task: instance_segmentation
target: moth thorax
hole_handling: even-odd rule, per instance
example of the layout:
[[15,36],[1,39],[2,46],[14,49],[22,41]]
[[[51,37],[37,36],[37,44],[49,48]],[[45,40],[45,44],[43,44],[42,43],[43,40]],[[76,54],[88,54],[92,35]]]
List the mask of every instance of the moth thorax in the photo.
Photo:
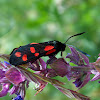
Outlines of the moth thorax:
[[61,51],[65,51],[66,45],[64,44],[62,44],[61,49]]

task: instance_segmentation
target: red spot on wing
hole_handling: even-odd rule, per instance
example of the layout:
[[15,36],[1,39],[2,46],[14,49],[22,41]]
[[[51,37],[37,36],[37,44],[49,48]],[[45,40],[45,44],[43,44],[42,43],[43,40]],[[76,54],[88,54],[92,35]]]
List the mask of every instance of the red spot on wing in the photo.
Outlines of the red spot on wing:
[[25,53],[22,57],[23,62],[24,61],[27,61],[27,55]]
[[38,56],[39,56],[39,53],[36,53],[33,55]]
[[56,51],[56,49],[53,49],[49,51],[45,54],[48,55]]
[[53,49],[55,47],[53,46],[49,45],[45,47],[44,51],[48,51]]
[[30,47],[30,49],[31,53],[35,53],[35,48],[34,47]]
[[21,52],[16,52],[15,55],[17,57],[21,57]]
[[29,43],[32,44],[40,44],[38,43]]

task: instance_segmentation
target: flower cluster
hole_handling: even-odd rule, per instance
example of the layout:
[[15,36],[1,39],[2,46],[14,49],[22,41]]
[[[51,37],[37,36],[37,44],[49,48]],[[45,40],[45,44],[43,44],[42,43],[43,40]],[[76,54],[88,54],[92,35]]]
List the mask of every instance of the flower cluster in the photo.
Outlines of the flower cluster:
[[[74,98],[82,100],[90,100],[90,98],[79,93],[75,91],[62,87],[65,83],[58,81],[60,80],[53,79],[51,78],[58,76],[63,77],[67,77],[68,80],[74,80],[73,84],[79,89],[86,85],[89,81],[94,81],[100,79],[100,57],[98,57],[97,61],[92,63],[90,63],[88,57],[82,53],[78,51],[74,48],[70,46],[69,47],[71,51],[72,52],[68,54],[64,60],[64,58],[61,58],[57,59],[56,57],[54,57],[48,61],[46,62],[50,62],[47,64],[40,58],[34,62],[30,62],[26,64],[17,66],[12,66],[14,65],[9,64],[9,56],[11,55],[1,54],[0,56],[4,61],[0,62],[0,87],[2,87],[0,93],[0,97],[6,96],[8,92],[10,95],[15,94],[18,96],[13,99],[14,100],[24,100],[26,89],[27,88],[29,87],[29,82],[33,82],[39,86],[36,89],[37,91],[35,95],[36,95],[43,90],[45,86],[49,83],[59,90],[64,94],[70,98]],[[90,74],[94,74],[94,76],[91,80],[90,78]],[[66,59],[70,59],[69,63]],[[49,68],[48,69],[48,64],[51,67]],[[73,64],[70,64],[71,63]]]

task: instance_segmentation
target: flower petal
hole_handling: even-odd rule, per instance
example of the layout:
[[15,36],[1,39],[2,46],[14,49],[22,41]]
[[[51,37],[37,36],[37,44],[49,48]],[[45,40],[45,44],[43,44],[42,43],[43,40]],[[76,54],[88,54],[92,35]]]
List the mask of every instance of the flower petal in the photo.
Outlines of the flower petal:
[[29,62],[29,68],[31,68],[31,69],[36,71],[40,71],[39,61],[37,60],[33,62]]
[[87,65],[89,64],[89,60],[87,56],[79,52],[79,53],[84,60]]
[[19,86],[14,86],[8,91],[10,94],[11,95],[13,94],[16,93],[17,89],[18,91]]
[[96,61],[96,62],[93,63],[94,66],[97,71],[100,72],[100,56],[99,56]]
[[51,68],[55,71],[56,74],[62,77],[66,75],[70,70],[70,66],[69,65],[63,58],[60,58],[56,60],[51,64],[49,64]]
[[80,57],[78,51],[76,51],[76,49],[72,47],[69,46],[70,49],[72,53],[72,56],[76,58],[74,59],[78,59],[76,60],[78,61]]
[[9,83],[9,81],[6,77],[2,77],[4,78],[0,79],[0,83]]
[[83,86],[87,84],[90,80],[90,72],[88,72],[85,77],[82,83],[79,87],[78,89],[82,88]]
[[45,70],[47,65],[46,64],[43,60],[44,59],[39,58],[40,63],[42,67],[41,71],[42,70]]
[[76,87],[80,87],[80,86],[82,83],[81,78],[76,79],[73,83],[74,83]]
[[4,72],[1,68],[0,70],[0,78],[1,80],[4,76],[5,78],[5,70]]
[[3,84],[2,90],[0,92],[0,97],[6,96],[8,92],[10,84],[9,83],[7,84]]
[[20,71],[19,71],[15,68],[11,68],[7,71],[6,71],[5,75],[8,80],[14,84],[17,85],[21,82],[25,81],[25,77],[22,75]]
[[94,77],[93,77],[91,81],[94,81],[100,79],[100,73],[98,72],[97,72]]
[[49,78],[57,76],[57,75],[53,69],[48,69],[48,72],[46,76]]

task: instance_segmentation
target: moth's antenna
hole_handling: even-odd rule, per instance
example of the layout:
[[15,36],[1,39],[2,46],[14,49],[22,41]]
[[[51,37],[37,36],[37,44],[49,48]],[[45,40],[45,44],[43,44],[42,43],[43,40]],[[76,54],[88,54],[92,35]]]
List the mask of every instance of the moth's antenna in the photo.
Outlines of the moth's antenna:
[[81,35],[85,33],[86,32],[81,32],[83,33],[80,33],[73,35],[68,38],[64,44],[66,44],[67,41],[71,38],[75,36]]

